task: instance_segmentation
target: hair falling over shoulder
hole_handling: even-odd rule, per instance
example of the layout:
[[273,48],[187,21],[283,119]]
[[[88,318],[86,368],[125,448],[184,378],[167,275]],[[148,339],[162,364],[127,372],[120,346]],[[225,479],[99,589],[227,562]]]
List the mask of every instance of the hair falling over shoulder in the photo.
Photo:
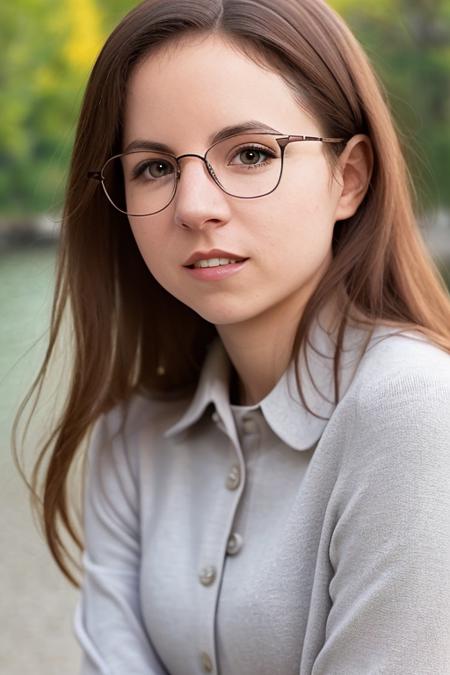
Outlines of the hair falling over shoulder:
[[[107,158],[120,151],[122,117],[127,79],[141,58],[189,33],[220,33],[248,56],[281,75],[299,99],[321,122],[327,136],[347,138],[359,133],[368,134],[373,147],[374,167],[368,192],[354,216],[335,225],[333,240],[333,260],[306,306],[298,326],[293,351],[295,359],[304,345],[312,319],[337,288],[341,330],[351,318],[373,327],[380,320],[406,330],[419,330],[450,354],[450,298],[443,279],[423,242],[414,211],[414,192],[398,138],[382,88],[363,50],[343,20],[322,0],[226,0],[145,0],[127,15],[108,38],[92,70],[81,109],[68,180],[57,259],[57,271],[47,351],[40,370],[18,412],[13,426],[13,447],[17,464],[30,490],[33,507],[39,515],[51,553],[63,573],[76,586],[80,585],[71,566],[80,571],[79,561],[71,555],[62,535],[66,533],[81,551],[83,540],[76,526],[69,498],[69,473],[97,417],[138,392],[158,397],[195,388],[207,348],[217,334],[216,328],[165,291],[151,276],[132,236],[126,216],[109,207],[98,185],[87,179],[88,171],[103,165]],[[69,319],[73,353],[68,391],[61,414],[49,438],[42,443],[29,483],[17,457],[17,428],[33,395],[37,397],[27,421],[32,417],[58,343],[66,315]],[[326,148],[332,166],[342,147],[330,146]],[[342,333],[340,329],[334,367],[337,376]]]

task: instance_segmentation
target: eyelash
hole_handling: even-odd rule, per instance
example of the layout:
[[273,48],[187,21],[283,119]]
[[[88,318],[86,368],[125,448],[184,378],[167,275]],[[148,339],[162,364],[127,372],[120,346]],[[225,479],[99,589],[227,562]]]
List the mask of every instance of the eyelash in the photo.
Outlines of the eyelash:
[[[261,151],[265,154],[274,159],[276,156],[272,151],[268,149],[263,146],[251,145],[243,145],[235,150],[235,156],[244,150],[254,150]],[[256,165],[247,165],[252,168],[256,168],[267,165],[267,159],[260,164]]]
[[[244,145],[234,150],[233,158],[241,152],[245,150],[256,150],[272,158],[276,158],[276,155],[269,149],[262,146],[259,147],[255,145]],[[149,162],[145,162],[138,166],[133,169],[132,176],[132,180],[138,180],[144,172],[152,163],[160,161],[164,162],[164,160],[156,160],[156,159]],[[256,169],[265,166],[269,162],[266,160],[261,163],[256,165],[247,165],[248,168]],[[158,180],[157,178],[152,180]]]

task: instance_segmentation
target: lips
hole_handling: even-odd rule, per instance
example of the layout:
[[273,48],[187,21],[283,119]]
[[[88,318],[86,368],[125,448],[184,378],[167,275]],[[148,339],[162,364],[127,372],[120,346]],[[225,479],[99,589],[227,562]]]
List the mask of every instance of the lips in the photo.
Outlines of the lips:
[[217,283],[219,284],[238,273],[245,268],[245,264],[248,259],[238,263],[213,266],[214,267],[189,267],[185,268],[187,273],[196,280],[208,283]]
[[249,259],[239,254],[235,253],[218,249],[212,249],[208,251],[197,251],[192,254],[183,264],[184,267],[190,267],[196,262],[200,260],[205,260],[213,258],[226,258],[240,261]]
[[[226,266],[230,264],[236,264],[248,260],[248,258],[239,259],[237,258],[232,258],[231,260],[235,261],[232,263],[228,263],[225,265],[221,264],[220,267]],[[195,263],[187,266],[188,268],[193,269],[195,268]],[[206,268],[202,268],[200,269],[204,269]]]

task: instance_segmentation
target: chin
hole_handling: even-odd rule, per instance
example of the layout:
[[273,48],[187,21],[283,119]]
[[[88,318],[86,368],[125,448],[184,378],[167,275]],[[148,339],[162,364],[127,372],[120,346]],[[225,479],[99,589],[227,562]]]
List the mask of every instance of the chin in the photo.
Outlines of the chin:
[[222,326],[236,324],[244,322],[252,318],[247,312],[243,314],[242,309],[234,309],[230,308],[228,311],[222,306],[220,308],[208,308],[189,305],[193,311],[194,311],[206,321],[217,326]]

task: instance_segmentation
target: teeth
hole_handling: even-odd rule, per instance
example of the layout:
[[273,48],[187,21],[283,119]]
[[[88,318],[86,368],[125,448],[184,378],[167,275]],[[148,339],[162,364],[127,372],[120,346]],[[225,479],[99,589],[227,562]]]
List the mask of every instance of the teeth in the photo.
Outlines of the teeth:
[[238,262],[238,259],[234,260],[225,258],[212,258],[214,259],[202,260],[197,261],[194,265],[194,268],[214,267],[216,266],[229,264]]

